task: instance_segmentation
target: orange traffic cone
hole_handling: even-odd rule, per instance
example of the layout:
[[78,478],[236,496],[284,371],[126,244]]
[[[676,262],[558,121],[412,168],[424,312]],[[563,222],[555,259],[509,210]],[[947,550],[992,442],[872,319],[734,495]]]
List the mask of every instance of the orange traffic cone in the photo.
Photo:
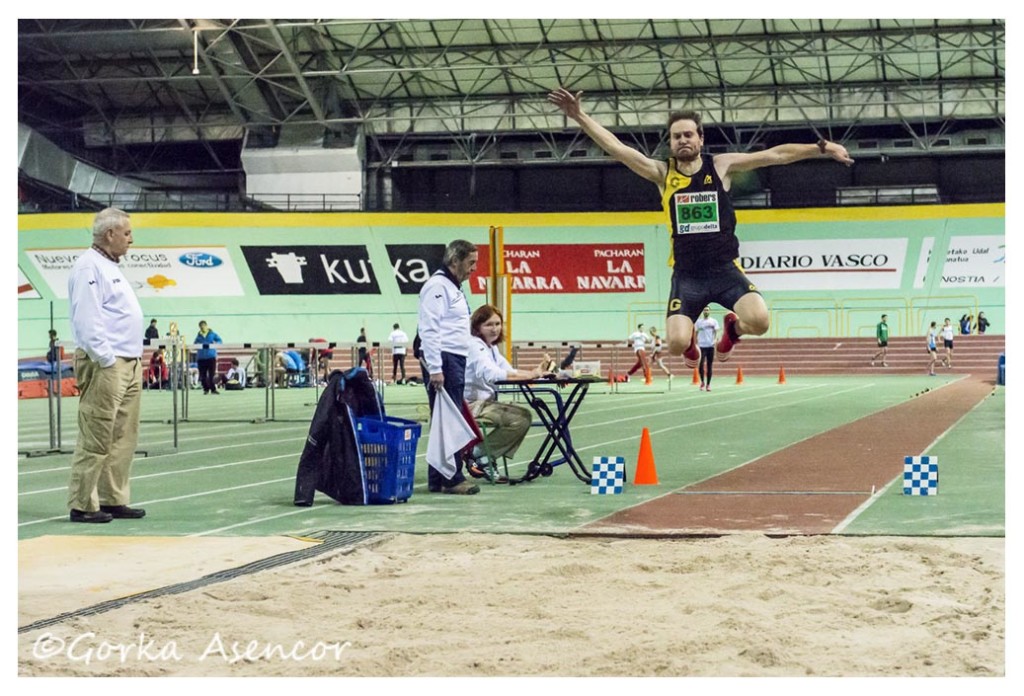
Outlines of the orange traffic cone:
[[778,382],[780,384],[786,384],[786,380],[784,368],[785,367],[781,366],[780,367]]
[[636,485],[656,485],[659,483],[656,471],[648,427],[643,427],[637,466],[633,482]]
[[692,384],[697,385],[695,384],[700,384],[699,372],[697,367],[693,368]]
[[739,385],[744,383],[744,379],[743,374],[742,367],[738,367],[737,373],[736,384]]

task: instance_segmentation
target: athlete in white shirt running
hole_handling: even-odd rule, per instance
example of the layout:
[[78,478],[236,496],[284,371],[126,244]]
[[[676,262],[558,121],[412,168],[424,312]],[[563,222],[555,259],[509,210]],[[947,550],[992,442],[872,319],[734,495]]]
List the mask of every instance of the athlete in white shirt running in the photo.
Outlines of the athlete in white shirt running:
[[637,330],[631,334],[628,339],[632,345],[635,354],[637,358],[636,362],[626,375],[626,381],[629,381],[629,377],[642,368],[648,385],[650,382],[650,369],[646,349],[647,344],[650,338],[643,328],[645,326],[641,323],[637,325]]

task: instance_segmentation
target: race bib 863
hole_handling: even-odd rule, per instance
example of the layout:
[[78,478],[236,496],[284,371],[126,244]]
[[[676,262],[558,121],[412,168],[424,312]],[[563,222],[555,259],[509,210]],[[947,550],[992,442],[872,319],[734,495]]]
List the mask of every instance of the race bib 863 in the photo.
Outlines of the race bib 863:
[[676,193],[673,197],[673,207],[675,212],[676,234],[720,232],[718,194],[714,191],[696,193]]

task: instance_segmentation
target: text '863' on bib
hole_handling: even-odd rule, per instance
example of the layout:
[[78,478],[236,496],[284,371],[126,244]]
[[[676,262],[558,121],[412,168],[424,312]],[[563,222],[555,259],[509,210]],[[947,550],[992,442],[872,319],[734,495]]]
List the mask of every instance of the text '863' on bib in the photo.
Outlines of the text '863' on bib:
[[708,233],[721,231],[719,216],[719,202],[718,191],[706,191],[694,193],[677,192],[673,196],[672,202],[675,221],[675,234]]

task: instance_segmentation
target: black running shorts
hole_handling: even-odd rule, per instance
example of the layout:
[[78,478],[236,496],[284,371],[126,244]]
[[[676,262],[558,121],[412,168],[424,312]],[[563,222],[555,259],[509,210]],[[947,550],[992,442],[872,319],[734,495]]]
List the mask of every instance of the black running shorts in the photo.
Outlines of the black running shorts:
[[732,262],[709,270],[707,274],[696,275],[677,270],[673,271],[670,295],[666,316],[684,315],[694,322],[710,303],[716,303],[731,311],[741,297],[751,292],[761,294],[736,263]]

